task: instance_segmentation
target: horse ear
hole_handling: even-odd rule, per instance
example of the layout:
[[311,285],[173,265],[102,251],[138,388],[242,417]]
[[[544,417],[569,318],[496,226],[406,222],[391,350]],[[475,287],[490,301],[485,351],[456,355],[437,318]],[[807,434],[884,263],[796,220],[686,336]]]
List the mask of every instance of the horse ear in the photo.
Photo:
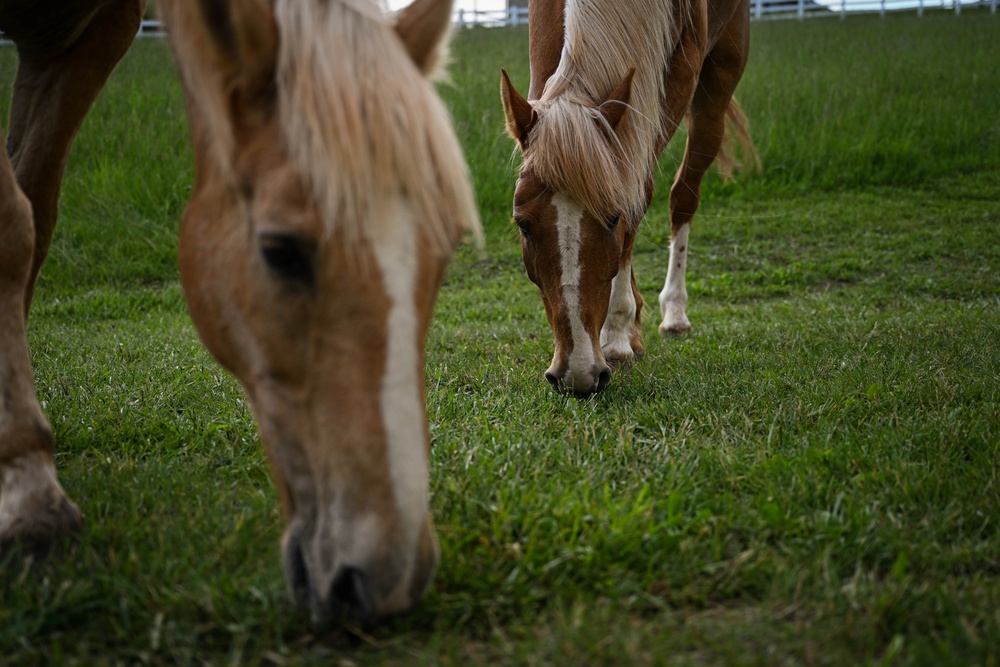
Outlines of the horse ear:
[[613,129],[617,128],[629,107],[629,103],[631,92],[632,81],[635,73],[635,66],[629,69],[622,81],[612,92],[606,101],[599,106],[599,110]]
[[443,59],[447,41],[446,36],[450,28],[451,0],[416,0],[398,13],[395,28],[407,51],[418,68],[426,75],[430,75],[436,70]]
[[277,65],[278,35],[277,25],[274,17],[272,3],[265,0],[241,0],[230,4],[230,13],[234,35],[235,49],[238,70],[236,81],[236,87],[244,101],[258,98],[261,94],[273,90]]
[[502,68],[501,94],[506,120],[506,126],[509,135],[519,142],[523,152],[527,147],[529,133],[537,120],[537,115],[531,105],[513,86],[506,70]]

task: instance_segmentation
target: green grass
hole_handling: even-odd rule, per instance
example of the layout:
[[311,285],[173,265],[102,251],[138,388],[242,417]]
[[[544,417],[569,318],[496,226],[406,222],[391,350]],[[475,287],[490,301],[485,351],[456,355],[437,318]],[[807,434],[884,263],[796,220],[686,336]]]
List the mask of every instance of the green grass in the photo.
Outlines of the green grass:
[[[762,175],[728,184],[712,175],[691,238],[689,337],[660,340],[654,311],[644,323],[648,357],[593,401],[556,396],[541,377],[551,355],[551,337],[537,292],[524,276],[508,217],[515,169],[498,102],[499,67],[506,66],[522,91],[527,83],[525,30],[473,30],[457,35],[452,87],[443,87],[472,166],[486,230],[486,249],[464,246],[449,269],[428,347],[428,407],[433,429],[432,501],[444,553],[434,589],[416,612],[360,639],[342,631],[316,637],[286,599],[277,556],[281,522],[270,478],[240,389],[203,351],[187,317],[176,274],[176,229],[192,173],[178,85],[162,41],[142,40],[123,62],[81,133],[67,175],[59,230],[38,291],[29,327],[38,388],[57,438],[62,482],[87,515],[87,533],[73,554],[27,570],[9,561],[0,566],[0,664],[681,665],[996,665],[1000,655],[1000,83],[1000,19],[971,9],[962,14],[755,23],[751,66],[738,92],[765,165]],[[636,265],[642,291],[652,306],[664,276],[669,238],[665,192],[681,148],[675,143],[664,157],[660,189],[637,244]],[[0,50],[0,72],[13,71],[10,48]]]

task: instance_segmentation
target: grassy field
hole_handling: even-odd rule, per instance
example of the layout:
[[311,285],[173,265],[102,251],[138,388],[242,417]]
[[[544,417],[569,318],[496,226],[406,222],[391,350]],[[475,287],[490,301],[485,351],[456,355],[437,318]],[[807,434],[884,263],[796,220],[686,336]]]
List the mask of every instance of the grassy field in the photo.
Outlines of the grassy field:
[[[738,92],[763,160],[763,174],[730,184],[712,175],[692,234],[689,276],[693,335],[667,341],[657,338],[655,312],[644,323],[648,357],[592,401],[557,396],[541,377],[551,355],[551,337],[537,292],[524,276],[508,215],[515,171],[497,94],[501,65],[523,91],[528,80],[524,29],[460,32],[454,48],[453,86],[443,88],[472,164],[486,229],[486,247],[460,250],[441,295],[428,350],[428,403],[432,426],[432,502],[444,553],[434,589],[418,611],[366,636],[343,631],[317,637],[287,599],[278,564],[281,518],[251,417],[237,386],[203,351],[185,311],[175,261],[177,223],[193,177],[180,93],[163,41],[143,39],[120,66],[80,135],[67,175],[60,227],[36,297],[29,328],[39,393],[55,431],[62,482],[87,515],[88,531],[74,554],[30,569],[0,562],[0,664],[665,665],[997,665],[1000,649],[1000,17],[969,9],[961,14],[755,23],[751,64]],[[636,262],[642,292],[653,305],[664,276],[669,232],[665,194],[681,149],[677,141],[663,158],[660,190],[638,240]],[[5,87],[16,64],[9,46],[0,56]]]

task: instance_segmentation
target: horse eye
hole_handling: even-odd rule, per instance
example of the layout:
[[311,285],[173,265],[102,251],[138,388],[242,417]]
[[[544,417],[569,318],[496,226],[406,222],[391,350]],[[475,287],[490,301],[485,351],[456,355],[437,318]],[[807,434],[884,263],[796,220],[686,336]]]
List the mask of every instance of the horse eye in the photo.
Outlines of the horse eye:
[[283,278],[306,284],[312,284],[314,276],[313,253],[308,243],[294,235],[276,233],[274,234],[261,234],[259,238],[260,250],[263,258],[268,267]]
[[608,231],[614,231],[620,221],[621,213],[619,212],[613,215],[608,219],[607,223],[607,227]]
[[528,223],[524,218],[519,216],[515,216],[514,221],[518,228],[521,234],[526,237],[530,236],[530,227]]

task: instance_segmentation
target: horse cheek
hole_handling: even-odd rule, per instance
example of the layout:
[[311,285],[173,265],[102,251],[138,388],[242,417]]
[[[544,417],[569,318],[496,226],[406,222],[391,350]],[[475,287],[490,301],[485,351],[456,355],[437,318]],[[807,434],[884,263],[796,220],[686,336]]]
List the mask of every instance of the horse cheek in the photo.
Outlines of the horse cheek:
[[192,320],[204,344],[222,366],[239,377],[246,366],[234,333],[241,329],[239,322],[242,318],[239,307],[244,301],[243,295],[237,293],[241,286],[246,286],[247,262],[244,234],[231,234],[227,228],[231,223],[226,211],[217,204],[210,204],[212,197],[200,197],[196,195],[187,206],[182,220],[178,251],[178,258],[181,280]]

